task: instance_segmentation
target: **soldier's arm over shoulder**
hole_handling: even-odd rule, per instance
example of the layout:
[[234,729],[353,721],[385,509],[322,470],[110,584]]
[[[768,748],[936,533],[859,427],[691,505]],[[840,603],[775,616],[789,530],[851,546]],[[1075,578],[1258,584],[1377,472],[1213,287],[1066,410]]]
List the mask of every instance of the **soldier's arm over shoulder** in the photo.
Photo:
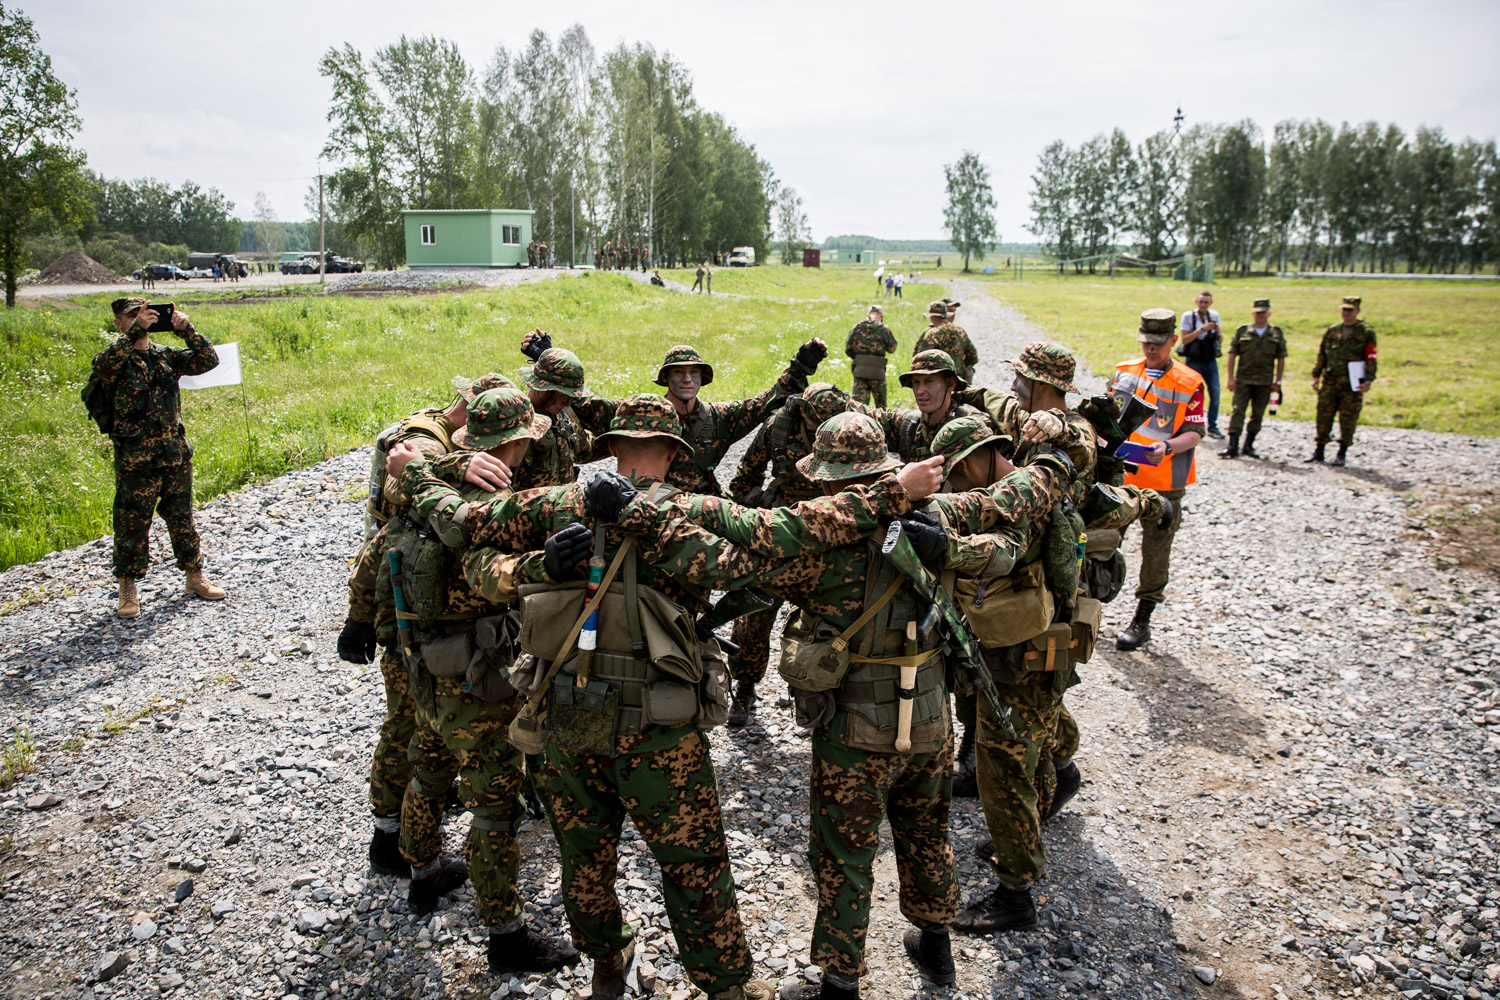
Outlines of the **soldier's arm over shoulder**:
[[548,582],[544,571],[545,552],[540,550],[518,554],[505,552],[493,546],[480,546],[467,549],[463,556],[464,576],[470,587],[493,603],[501,604],[513,602],[519,598],[520,584],[535,582]]
[[771,420],[762,423],[737,466],[736,472],[728,488],[728,495],[742,501],[748,492],[761,486],[764,482],[766,465],[772,458],[770,444]]
[[986,490],[996,502],[996,521],[985,525],[984,530],[992,530],[996,524],[1017,522],[1034,518],[1046,512],[1063,493],[1063,484],[1060,477],[1032,465],[1011,472]]
[[857,485],[831,497],[816,497],[787,507],[772,509],[749,508],[714,498],[701,498],[686,509],[686,516],[697,524],[759,556],[786,558],[853,544],[878,532],[886,519],[906,514],[911,508],[910,497],[891,472],[872,483]]
[[[432,465],[433,460],[446,456],[448,453],[445,445],[425,433],[416,432],[406,436],[403,440],[421,452],[424,458],[425,471],[428,476],[451,483],[451,467],[445,466],[441,474]],[[382,489],[385,500],[399,506],[408,502],[408,498],[402,492],[400,482],[388,476]],[[459,471],[457,481],[462,481],[463,472]],[[465,461],[464,470],[468,466]]]

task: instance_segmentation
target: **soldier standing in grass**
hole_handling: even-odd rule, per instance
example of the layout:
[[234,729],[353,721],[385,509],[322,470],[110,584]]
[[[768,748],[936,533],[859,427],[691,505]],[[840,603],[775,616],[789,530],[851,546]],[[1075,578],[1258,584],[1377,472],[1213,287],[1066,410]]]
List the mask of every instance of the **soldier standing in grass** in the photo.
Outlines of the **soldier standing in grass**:
[[704,278],[706,268],[701,262],[696,270],[694,283],[691,290],[701,292],[703,287]]
[[856,401],[885,408],[887,400],[886,371],[888,354],[894,353],[898,346],[894,335],[883,321],[883,309],[878,305],[871,305],[866,318],[853,327],[846,340],[845,353],[851,360],[851,370],[853,378],[852,395]]
[[159,318],[143,297],[123,297],[112,301],[113,323],[122,336],[93,359],[93,373],[112,404],[113,422],[109,432],[114,451],[115,493],[113,504],[114,553],[113,571],[118,587],[117,616],[129,619],[141,614],[136,581],[146,575],[149,559],[149,533],[154,513],[160,513],[168,529],[176,564],[186,574],[185,592],[210,601],[224,598],[226,592],[206,579],[193,514],[192,451],[181,420],[179,377],[205,374],[220,363],[213,345],[197,332],[184,311],[173,310],[173,331],[185,341],[185,349],[153,344],[148,330]]
[[955,370],[965,381],[972,381],[974,371],[979,359],[978,353],[965,331],[951,324],[948,319],[948,304],[943,301],[933,301],[928,308],[929,326],[919,335],[913,346],[913,356],[929,350],[940,350],[946,352],[958,366]]
[[[1312,374],[1312,387],[1317,397],[1315,451],[1306,462],[1323,462],[1336,415],[1339,423],[1340,439],[1338,453],[1330,464],[1344,466],[1348,449],[1352,443],[1364,397],[1376,378],[1377,346],[1375,329],[1359,318],[1361,298],[1357,296],[1343,296],[1340,323],[1330,326],[1324,333]],[[1351,381],[1350,364],[1362,365],[1363,373],[1357,383]]]
[[[1247,457],[1260,458],[1253,445],[1262,424],[1263,415],[1273,392],[1280,389],[1287,353],[1284,335],[1280,327],[1269,324],[1270,299],[1256,299],[1253,304],[1253,323],[1238,327],[1227,348],[1226,388],[1233,394],[1227,448],[1219,453],[1221,458],[1234,459],[1241,453],[1240,442],[1241,430],[1245,431],[1243,452]],[[1247,405],[1251,411],[1248,427],[1244,427]]]

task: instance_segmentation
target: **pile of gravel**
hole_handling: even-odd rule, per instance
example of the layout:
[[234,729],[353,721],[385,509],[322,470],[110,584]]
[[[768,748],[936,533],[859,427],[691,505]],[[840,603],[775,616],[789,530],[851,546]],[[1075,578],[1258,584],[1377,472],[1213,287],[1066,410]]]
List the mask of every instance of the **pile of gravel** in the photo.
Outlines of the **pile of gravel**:
[[81,251],[71,251],[57,258],[39,273],[32,283],[42,285],[117,284],[124,280],[110,269],[89,257]]
[[565,270],[516,268],[419,268],[390,271],[370,271],[343,275],[328,282],[328,291],[334,292],[369,289],[375,290],[418,291],[436,289],[446,286],[470,286],[497,287],[519,284],[572,273]]

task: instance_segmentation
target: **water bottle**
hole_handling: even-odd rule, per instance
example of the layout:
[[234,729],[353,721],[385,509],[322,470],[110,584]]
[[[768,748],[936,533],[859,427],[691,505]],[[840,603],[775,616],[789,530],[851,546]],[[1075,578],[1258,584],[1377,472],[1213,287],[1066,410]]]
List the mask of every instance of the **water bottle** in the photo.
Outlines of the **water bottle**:
[[1278,387],[1274,387],[1270,396],[1268,407],[1269,414],[1273,416],[1277,413],[1282,397],[1281,389]]

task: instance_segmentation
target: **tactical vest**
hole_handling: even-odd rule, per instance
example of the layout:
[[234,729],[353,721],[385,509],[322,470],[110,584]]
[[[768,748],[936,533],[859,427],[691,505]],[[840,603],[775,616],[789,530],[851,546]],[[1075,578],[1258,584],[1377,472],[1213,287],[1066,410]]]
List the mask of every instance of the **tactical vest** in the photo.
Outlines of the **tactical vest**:
[[444,411],[433,409],[419,411],[389,425],[376,436],[369,478],[369,488],[365,522],[366,541],[398,512],[398,508],[383,496],[387,479],[385,464],[390,451],[414,432],[425,433],[439,442],[447,454],[455,450],[451,430],[445,421],[437,419]]
[[684,437],[693,448],[692,463],[701,473],[702,485],[698,491],[717,496],[722,492],[715,475],[717,460],[713,453],[716,449],[718,416],[711,405],[700,400],[697,413],[683,420]]
[[765,489],[765,496],[774,500],[773,506],[783,506],[789,503],[821,495],[821,491],[808,491],[807,481],[796,468],[797,457],[791,451],[789,445],[795,432],[802,428],[802,415],[789,405],[775,412],[768,437],[771,454],[772,481]]
[[[941,423],[934,427],[928,428],[925,420],[919,411],[914,419],[903,419],[897,424],[894,445],[894,449],[903,462],[916,462],[931,457],[931,442],[937,431],[948,422],[962,416],[977,414],[977,410],[965,404],[958,404],[951,407]],[[925,432],[926,438],[921,437]]]

